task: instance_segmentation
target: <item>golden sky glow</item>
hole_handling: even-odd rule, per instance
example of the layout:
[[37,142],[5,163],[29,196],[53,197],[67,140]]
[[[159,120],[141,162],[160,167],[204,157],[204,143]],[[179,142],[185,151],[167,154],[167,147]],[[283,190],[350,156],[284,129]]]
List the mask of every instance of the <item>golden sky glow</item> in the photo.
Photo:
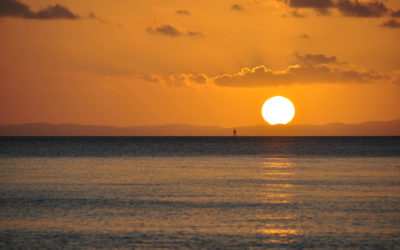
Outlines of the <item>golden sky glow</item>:
[[291,124],[322,124],[332,122],[354,123],[375,120],[391,120],[400,118],[400,1],[301,0],[175,1],[152,0],[148,1],[58,0],[1,0],[0,6],[0,124],[38,122],[115,125],[119,126],[173,124],[215,125],[224,127],[245,126],[265,123],[259,111],[266,99],[276,95],[288,97],[296,105],[296,115]]

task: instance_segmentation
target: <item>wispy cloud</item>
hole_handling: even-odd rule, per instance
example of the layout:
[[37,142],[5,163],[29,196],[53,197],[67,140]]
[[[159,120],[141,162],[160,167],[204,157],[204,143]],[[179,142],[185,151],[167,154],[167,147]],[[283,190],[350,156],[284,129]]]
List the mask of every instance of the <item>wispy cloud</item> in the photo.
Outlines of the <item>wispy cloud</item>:
[[163,24],[165,25],[151,26],[146,28],[146,32],[150,34],[156,35],[156,34],[173,37],[188,36],[186,37],[199,38],[204,36],[203,32],[191,31],[189,30],[185,32],[173,26],[168,24]]
[[230,9],[233,11],[244,11],[244,9],[242,5],[236,4],[232,4],[234,5],[231,5]]
[[302,34],[297,36],[293,37],[295,38],[306,39],[311,39],[311,37],[307,34]]
[[395,19],[391,19],[387,21],[386,21],[380,25],[383,27],[392,28],[400,28],[400,22]]
[[337,58],[334,56],[330,56],[330,57],[323,54],[310,54],[300,55],[296,54],[295,56],[300,64],[309,65],[313,65],[328,64],[337,63]]
[[186,15],[187,16],[192,14],[187,10],[185,9],[179,9],[174,12],[177,14],[182,15]]
[[206,85],[211,83],[211,80],[207,75],[203,74],[178,73],[177,73],[173,74],[171,74],[167,76],[162,77],[162,76],[155,74],[137,74],[134,76],[138,79],[151,83],[155,83],[164,84],[168,86],[175,87],[185,87],[206,86]]

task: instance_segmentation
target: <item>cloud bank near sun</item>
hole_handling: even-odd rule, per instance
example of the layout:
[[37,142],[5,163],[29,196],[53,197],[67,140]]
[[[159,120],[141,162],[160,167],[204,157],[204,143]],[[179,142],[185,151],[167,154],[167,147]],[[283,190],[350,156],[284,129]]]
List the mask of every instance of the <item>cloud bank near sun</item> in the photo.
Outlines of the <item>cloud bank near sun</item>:
[[303,55],[295,54],[296,64],[291,65],[283,70],[273,70],[264,65],[260,65],[253,67],[245,67],[236,73],[225,73],[214,76],[209,76],[206,74],[201,74],[179,73],[162,76],[155,74],[137,74],[136,77],[147,82],[160,83],[164,83],[170,86],[183,86],[204,85],[208,84],[225,87],[268,87],[281,85],[300,84],[331,84],[370,83],[380,81],[388,82],[393,81],[392,77],[386,74],[364,69],[348,63],[339,61],[335,56],[327,56],[323,54],[305,54]]

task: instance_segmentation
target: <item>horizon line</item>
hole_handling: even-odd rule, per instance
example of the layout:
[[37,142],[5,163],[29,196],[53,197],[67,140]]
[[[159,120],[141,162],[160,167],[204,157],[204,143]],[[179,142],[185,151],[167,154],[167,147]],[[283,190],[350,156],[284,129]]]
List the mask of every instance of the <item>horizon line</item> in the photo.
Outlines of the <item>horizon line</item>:
[[169,123],[154,125],[115,125],[93,124],[73,123],[67,122],[63,123],[41,122],[12,123],[4,124],[0,124],[0,126],[17,126],[42,124],[43,125],[61,125],[84,126],[108,127],[118,128],[122,128],[143,127],[151,127],[174,126],[182,126],[205,127],[215,127],[225,129],[231,128],[250,127],[267,125],[269,127],[293,126],[322,126],[338,124],[339,125],[358,125],[368,123],[385,122],[389,122],[400,121],[400,117],[396,119],[386,120],[369,120],[361,122],[354,123],[336,122],[332,122],[320,124],[294,123],[296,124],[281,124],[271,125],[266,122],[262,124],[246,125],[241,125],[237,126],[227,127],[216,125],[200,125],[184,123]]

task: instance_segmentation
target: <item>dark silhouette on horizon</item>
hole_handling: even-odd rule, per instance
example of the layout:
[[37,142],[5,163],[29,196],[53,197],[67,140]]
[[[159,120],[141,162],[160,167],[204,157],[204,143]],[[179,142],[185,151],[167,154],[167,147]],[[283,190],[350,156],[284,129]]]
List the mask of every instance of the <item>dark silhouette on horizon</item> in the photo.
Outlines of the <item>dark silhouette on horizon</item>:
[[237,131],[241,130],[241,136],[400,136],[400,118],[399,120],[375,122],[366,122],[358,124],[353,124],[333,123],[322,125],[293,124],[285,125],[272,125],[264,124],[235,128],[224,128],[216,126],[201,126],[177,124],[152,126],[142,126],[120,127],[106,126],[66,124],[33,123],[13,125],[0,125],[0,136],[227,136],[238,135]]

